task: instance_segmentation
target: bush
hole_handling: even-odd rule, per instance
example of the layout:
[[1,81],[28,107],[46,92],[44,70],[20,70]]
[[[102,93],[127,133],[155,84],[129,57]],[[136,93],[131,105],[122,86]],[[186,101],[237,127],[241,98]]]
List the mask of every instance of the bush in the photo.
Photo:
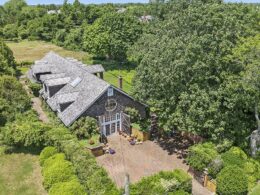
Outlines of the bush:
[[50,147],[45,147],[40,154],[39,161],[40,159],[40,164],[43,165],[45,160],[54,155],[59,152],[58,151],[55,147],[48,146]]
[[247,156],[243,150],[237,147],[232,147],[231,149],[221,155],[221,159],[222,158],[224,162],[224,166],[229,166],[236,165],[240,167],[243,167],[244,164],[247,160]]
[[131,193],[131,194],[136,195],[140,195],[161,194],[166,194],[170,193],[174,194],[177,192],[181,194],[182,191],[186,192],[186,194],[187,194],[191,193],[192,185],[192,181],[190,176],[182,170],[175,170],[171,172],[161,172],[157,174],[147,177],[142,178],[138,183],[130,185]]
[[72,180],[72,181],[58,183],[53,185],[50,190],[49,193],[49,195],[81,195],[86,195],[86,191],[85,193],[83,186],[76,180]]
[[70,128],[73,133],[80,139],[86,138],[90,138],[93,135],[98,133],[97,128],[98,130],[98,127],[96,119],[86,116],[88,117],[82,117],[73,124]]
[[124,111],[124,112],[130,116],[130,119],[131,123],[135,123],[139,122],[141,118],[139,113],[138,110],[134,109],[136,108],[126,107]]
[[29,86],[32,91],[34,96],[39,96],[39,91],[41,90],[42,86],[41,84],[34,83],[30,83],[30,85]]
[[63,153],[58,153],[56,154],[55,154],[44,161],[43,168],[42,172],[44,172],[45,168],[48,168],[49,167],[56,162],[60,161],[64,161],[65,159],[65,154]]
[[247,177],[243,170],[237,166],[236,165],[234,166],[228,166],[222,169],[220,173],[217,176],[217,193],[223,195],[246,195],[248,191],[248,182]]
[[46,189],[50,189],[53,185],[57,183],[70,181],[77,178],[75,174],[75,171],[73,167],[71,162],[65,160],[55,159],[57,160],[53,160],[51,164],[46,160],[44,164],[43,171],[44,182],[43,182]]
[[187,162],[188,162],[190,166],[199,171],[203,171],[204,168],[208,168],[207,167],[212,161],[214,159],[217,157],[218,153],[213,143],[202,143],[204,144],[199,144],[192,146],[189,148]]
[[223,161],[219,155],[218,157],[211,162],[208,167],[208,171],[209,175],[210,175],[214,178],[216,178],[217,174],[220,172],[223,167]]

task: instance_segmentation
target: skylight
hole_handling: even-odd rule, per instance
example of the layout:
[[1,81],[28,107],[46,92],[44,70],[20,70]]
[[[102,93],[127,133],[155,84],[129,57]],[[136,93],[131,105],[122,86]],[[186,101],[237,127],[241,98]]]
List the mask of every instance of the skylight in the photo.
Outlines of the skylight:
[[70,83],[72,87],[76,87],[82,80],[82,79],[78,77],[75,79]]

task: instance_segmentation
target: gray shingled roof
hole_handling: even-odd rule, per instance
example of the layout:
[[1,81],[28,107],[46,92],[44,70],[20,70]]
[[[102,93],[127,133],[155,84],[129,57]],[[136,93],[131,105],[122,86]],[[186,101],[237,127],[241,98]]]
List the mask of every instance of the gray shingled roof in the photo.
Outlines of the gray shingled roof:
[[[57,85],[57,83],[67,83],[64,87],[59,90],[56,94],[47,100],[48,105],[50,106],[52,110],[56,110],[59,108],[59,104],[74,101],[71,105],[62,112],[58,113],[58,116],[66,126],[70,125],[86,110],[105,92],[110,85],[108,83],[94,75],[91,73],[104,72],[102,65],[87,66],[76,60],[72,58],[64,58],[50,51],[45,57],[32,66],[32,72],[37,73],[41,72],[42,73],[51,71],[52,74],[39,77],[45,79],[45,83],[49,85]],[[70,85],[76,78],[80,78],[80,82],[76,86]]]
[[64,73],[60,73],[58,74],[52,74],[42,75],[40,76],[40,80],[43,82],[50,79],[59,78],[65,77],[67,75]]
[[69,81],[72,79],[69,77],[64,77],[62,78],[57,78],[46,80],[44,83],[48,86],[54,86],[63,85],[69,83]]

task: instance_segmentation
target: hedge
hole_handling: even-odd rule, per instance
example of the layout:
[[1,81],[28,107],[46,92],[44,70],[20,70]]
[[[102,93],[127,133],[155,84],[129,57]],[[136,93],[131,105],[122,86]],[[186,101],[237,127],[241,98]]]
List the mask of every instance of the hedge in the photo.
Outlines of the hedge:
[[246,195],[248,192],[248,182],[247,177],[243,170],[237,166],[236,165],[234,166],[228,166],[222,169],[220,173],[217,176],[217,194],[226,195]]
[[49,193],[49,195],[81,195],[86,195],[86,193],[83,186],[76,180],[72,180],[72,181],[65,182],[61,182],[53,185],[50,190]]
[[50,147],[45,147],[40,154],[39,161],[40,159],[40,164],[43,165],[45,160],[54,155],[58,153],[58,150],[54,147],[48,146]]
[[[61,160],[57,158],[58,159],[52,159],[51,164],[49,162],[48,164],[44,163],[43,172],[42,170],[44,180],[43,184],[46,189],[50,189],[54,184],[61,182],[65,182],[73,180],[77,178],[75,174],[75,171],[71,162],[65,160]],[[48,158],[46,161],[47,162]]]
[[131,195],[141,195],[162,194],[166,194],[172,192],[172,194],[178,193],[183,195],[182,191],[186,192],[186,194],[191,194],[192,188],[192,180],[190,176],[182,170],[177,170],[176,170],[169,172],[162,171],[157,174],[147,177],[142,178],[141,181],[140,181],[135,184],[130,185],[130,189]]

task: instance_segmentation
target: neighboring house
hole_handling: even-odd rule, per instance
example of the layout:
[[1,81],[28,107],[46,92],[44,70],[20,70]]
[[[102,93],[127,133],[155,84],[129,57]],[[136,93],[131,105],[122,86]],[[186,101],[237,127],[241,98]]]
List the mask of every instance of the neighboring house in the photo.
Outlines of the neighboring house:
[[49,10],[48,9],[47,14],[60,14],[61,12],[61,10]]
[[117,8],[117,13],[123,13],[127,11],[127,9],[125,8]]
[[140,22],[149,22],[153,20],[153,16],[149,15],[143,15],[145,16],[141,16],[139,19]]
[[79,118],[83,116],[90,116],[98,119],[102,133],[107,136],[124,128],[128,129],[130,124],[126,123],[127,119],[125,119],[126,116],[123,112],[126,107],[131,107],[138,110],[142,118],[146,118],[146,105],[134,100],[133,98],[121,90],[103,80],[103,75],[104,69],[102,65],[86,65],[72,58],[64,58],[52,52],[50,52],[42,59],[36,62],[31,68],[28,74],[30,79],[43,84],[43,87],[40,91],[41,96],[45,99],[47,103],[65,125],[69,126]]

